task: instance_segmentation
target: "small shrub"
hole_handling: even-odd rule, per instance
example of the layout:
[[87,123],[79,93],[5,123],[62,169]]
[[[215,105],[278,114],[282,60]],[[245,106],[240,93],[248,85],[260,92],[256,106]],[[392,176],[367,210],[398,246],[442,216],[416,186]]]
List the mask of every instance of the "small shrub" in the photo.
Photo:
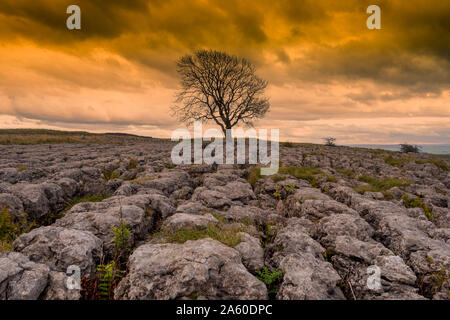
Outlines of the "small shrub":
[[34,222],[30,224],[27,221],[27,219],[23,219],[23,221],[19,223],[20,222],[15,221],[11,213],[8,209],[7,204],[0,210],[0,252],[5,251],[12,251],[12,244],[15,239],[23,233],[27,233],[35,226]]
[[104,169],[102,173],[105,180],[108,181],[114,179],[116,179],[120,177],[120,174],[115,170],[108,169]]
[[416,198],[412,199],[410,198],[405,194],[403,194],[402,199],[406,208],[421,208],[424,212],[424,213],[428,220],[432,221],[435,219],[432,210],[429,206],[425,204],[421,198]]
[[139,164],[138,163],[135,159],[131,158],[133,159],[130,159],[126,167],[127,171],[128,170],[136,169],[137,168]]
[[252,186],[253,187],[256,185],[257,181],[263,178],[262,174],[261,176],[260,168],[258,167],[252,167],[249,171],[248,175],[247,180]]
[[400,144],[400,151],[404,153],[419,153],[421,148],[420,146],[407,144]]
[[23,166],[19,166],[16,168],[18,172],[21,172],[26,170],[27,168],[28,167],[21,165]]

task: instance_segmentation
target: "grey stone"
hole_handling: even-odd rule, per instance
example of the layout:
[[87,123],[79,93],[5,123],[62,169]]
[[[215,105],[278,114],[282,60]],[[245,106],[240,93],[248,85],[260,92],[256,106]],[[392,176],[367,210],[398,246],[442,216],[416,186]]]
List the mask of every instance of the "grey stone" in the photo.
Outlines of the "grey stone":
[[48,265],[53,270],[65,272],[70,265],[77,265],[81,270],[82,276],[91,277],[95,275],[95,270],[100,261],[102,253],[102,241],[90,232],[52,226],[36,228],[28,233],[22,235],[14,241],[14,249],[28,256],[31,261]]
[[129,261],[129,273],[119,284],[115,291],[115,299],[177,299],[197,294],[209,299],[267,299],[267,290],[265,285],[248,272],[242,264],[239,252],[211,239],[202,239],[194,241],[188,241],[183,244],[150,244],[141,246],[134,251]]

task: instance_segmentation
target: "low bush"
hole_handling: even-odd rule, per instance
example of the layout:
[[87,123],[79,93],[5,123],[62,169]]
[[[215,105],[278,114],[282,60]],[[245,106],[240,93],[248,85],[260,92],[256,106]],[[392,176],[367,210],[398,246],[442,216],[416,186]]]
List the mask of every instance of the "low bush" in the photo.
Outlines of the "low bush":
[[260,170],[262,168],[256,167],[251,167],[248,173],[247,180],[252,186],[253,187],[256,185],[257,181],[263,178],[263,177]]
[[419,153],[421,148],[420,146],[407,144],[400,144],[400,151],[404,153]]
[[137,161],[135,159],[131,158],[128,163],[126,167],[127,171],[128,170],[136,169],[139,165]]
[[26,218],[20,222],[16,221],[9,210],[7,204],[0,210],[0,252],[5,251],[11,251],[13,248],[12,244],[15,239],[23,233],[27,233],[35,226],[35,222],[28,223]]
[[102,173],[105,180],[107,181],[119,178],[120,176],[120,175],[116,170],[108,169],[105,168]]

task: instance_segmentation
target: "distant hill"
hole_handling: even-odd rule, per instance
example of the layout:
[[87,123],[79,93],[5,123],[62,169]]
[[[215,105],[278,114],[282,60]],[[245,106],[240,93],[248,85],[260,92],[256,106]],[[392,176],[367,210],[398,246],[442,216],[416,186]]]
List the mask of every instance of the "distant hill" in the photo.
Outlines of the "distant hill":
[[0,129],[0,145],[22,145],[45,144],[70,143],[108,143],[119,144],[127,142],[145,142],[154,138],[124,133],[91,133],[83,131],[64,131],[44,129]]
[[[422,152],[436,155],[445,156],[450,156],[450,144],[424,144],[422,145],[418,144],[421,148]],[[389,145],[373,144],[353,144],[348,146],[361,148],[378,149],[382,149],[392,151],[400,151],[400,145],[396,144]]]

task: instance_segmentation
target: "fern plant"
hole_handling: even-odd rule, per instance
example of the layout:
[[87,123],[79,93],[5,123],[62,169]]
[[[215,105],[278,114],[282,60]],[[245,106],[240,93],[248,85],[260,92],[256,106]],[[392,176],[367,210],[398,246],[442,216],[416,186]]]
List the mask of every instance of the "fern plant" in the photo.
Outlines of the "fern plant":
[[260,271],[256,271],[257,277],[257,278],[265,284],[268,290],[269,296],[273,296],[276,295],[277,291],[276,285],[283,275],[284,271],[279,269],[274,269],[274,271],[270,271],[265,265]]
[[131,248],[130,243],[130,239],[131,231],[123,220],[118,227],[112,227],[112,231],[114,235],[114,257],[113,257],[115,262],[120,263],[121,258],[127,255]]
[[98,290],[102,298],[107,299],[111,299],[113,296],[113,291],[115,284],[123,275],[123,271],[118,269],[116,263],[113,261],[105,265],[97,265],[97,271],[99,279]]

